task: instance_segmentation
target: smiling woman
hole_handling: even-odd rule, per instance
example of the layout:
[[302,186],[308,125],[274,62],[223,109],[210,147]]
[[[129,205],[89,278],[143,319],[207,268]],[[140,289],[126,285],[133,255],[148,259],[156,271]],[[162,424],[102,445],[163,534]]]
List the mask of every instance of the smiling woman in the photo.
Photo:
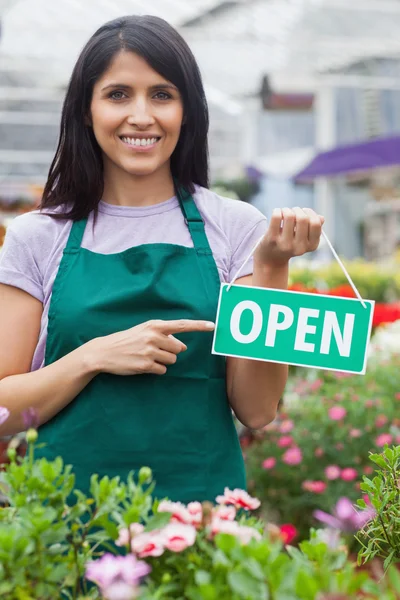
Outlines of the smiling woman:
[[41,455],[51,459],[58,455],[73,466],[77,487],[87,492],[91,474],[125,477],[145,464],[152,468],[157,485],[154,495],[184,502],[213,500],[225,489],[245,488],[244,466],[231,409],[247,427],[260,428],[273,419],[287,377],[287,366],[211,355],[213,331],[221,281],[231,281],[260,237],[254,262],[247,261],[238,284],[286,288],[289,258],[317,248],[322,220],[309,209],[284,209],[273,214],[268,231],[265,218],[253,206],[219,197],[208,190],[208,111],[199,69],[184,39],[166,22],[154,16],[119,18],[102,26],[85,45],[72,73],[63,108],[59,141],[39,210],[16,218],[8,230],[0,261],[0,404],[9,410],[10,416],[0,427],[0,434],[11,434],[23,429],[22,411],[34,411],[40,423]]

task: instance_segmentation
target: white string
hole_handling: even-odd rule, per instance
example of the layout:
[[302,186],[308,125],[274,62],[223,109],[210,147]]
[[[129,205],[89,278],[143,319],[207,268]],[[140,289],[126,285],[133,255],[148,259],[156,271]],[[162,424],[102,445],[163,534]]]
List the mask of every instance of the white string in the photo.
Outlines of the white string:
[[334,249],[325,232],[322,229],[322,234],[329,247],[338,263],[342,269],[348,281],[351,286],[357,297],[360,301],[363,307],[366,308],[366,305],[353,282],[344,265],[338,255]]
[[234,283],[242,271],[245,266],[252,256],[264,237],[264,234],[257,242],[256,244],[247,257],[229,284],[227,291],[229,291],[231,287]]
[[[323,229],[322,230],[322,234],[329,247],[338,263],[342,269],[348,281],[356,295],[359,300],[364,308],[366,308],[366,305],[354,284],[344,265],[336,252]],[[263,235],[257,242],[256,244],[244,261],[240,268],[232,279],[228,286],[227,291],[229,291],[231,287],[234,283],[242,271],[245,266],[252,256],[264,237]]]

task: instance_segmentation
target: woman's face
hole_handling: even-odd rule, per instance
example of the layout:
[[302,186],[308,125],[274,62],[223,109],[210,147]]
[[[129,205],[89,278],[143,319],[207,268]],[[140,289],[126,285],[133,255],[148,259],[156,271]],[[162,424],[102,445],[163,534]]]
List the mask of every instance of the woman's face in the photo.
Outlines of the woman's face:
[[145,60],[133,52],[120,52],[114,59],[110,67],[96,83],[94,87],[90,111],[91,124],[97,141],[102,150],[105,172],[108,172],[116,167],[134,176],[143,176],[150,175],[162,168],[169,168],[169,161],[178,141],[181,129],[183,116],[183,103],[178,89],[149,66]]

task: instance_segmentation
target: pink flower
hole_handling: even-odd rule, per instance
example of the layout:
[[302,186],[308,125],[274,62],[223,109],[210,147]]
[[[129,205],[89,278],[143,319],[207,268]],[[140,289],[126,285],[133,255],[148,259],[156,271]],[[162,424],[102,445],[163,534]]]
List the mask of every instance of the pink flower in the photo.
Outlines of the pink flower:
[[368,465],[364,467],[363,472],[366,475],[371,475],[374,471],[373,467]]
[[213,517],[215,517],[220,520],[234,521],[236,516],[236,510],[234,506],[220,505],[222,506],[218,506],[214,507],[213,512]]
[[276,465],[277,460],[273,457],[268,457],[270,458],[265,459],[262,464],[262,467],[267,470],[273,469]]
[[395,394],[395,398],[396,400],[400,400],[400,392]]
[[212,520],[211,533],[214,535],[220,533],[232,535],[238,538],[244,545],[249,543],[251,539],[255,539],[260,540],[262,536],[257,530],[252,527],[244,526],[239,525],[236,521],[228,521],[215,518]]
[[376,418],[375,423],[376,427],[378,428],[382,427],[387,424],[388,420],[388,419],[385,415],[381,414]]
[[319,447],[315,449],[314,455],[317,457],[322,457],[324,454],[324,450],[321,448]]
[[179,502],[173,502],[164,500],[159,503],[158,512],[167,512],[171,513],[171,522],[199,526],[202,521],[202,507],[200,502],[191,502],[186,506]]
[[325,468],[325,475],[328,480],[335,480],[339,478],[341,473],[341,469],[336,465],[330,465]]
[[390,445],[392,443],[393,439],[392,435],[388,433],[385,433],[381,434],[376,438],[375,443],[378,447],[382,447],[386,444]]
[[217,496],[216,501],[219,504],[224,504],[222,505],[230,504],[236,507],[236,509],[254,510],[258,509],[260,505],[260,501],[256,498],[251,497],[245,490],[237,489],[231,490],[226,487],[224,491],[224,495]]
[[343,531],[344,532],[354,532],[360,529],[370,520],[374,517],[374,510],[369,509],[359,512],[357,512],[348,498],[342,497],[338,501],[332,515],[317,509],[314,513],[314,517],[331,528]]
[[319,494],[323,493],[326,489],[327,488],[327,484],[325,482],[321,481],[304,481],[302,485],[302,488],[307,491],[314,493]]
[[343,469],[340,476],[343,481],[345,481],[349,482],[354,480],[357,479],[358,475],[357,471],[353,468],[346,468],[344,469]]
[[[138,523],[132,523],[129,528],[129,530],[126,528],[122,528],[119,532],[119,536],[115,543],[116,545],[120,546],[124,546],[129,545],[131,539],[137,535],[143,533],[144,529],[144,526]],[[130,535],[128,534],[130,529]]]
[[336,444],[335,447],[336,449],[340,451],[344,449],[344,444],[340,442]]
[[354,393],[351,397],[351,398],[353,402],[357,402],[359,399],[359,395],[355,394]]
[[89,562],[86,566],[86,578],[94,582],[99,586],[104,597],[110,600],[131,600],[137,596],[137,588],[141,578],[145,577],[151,570],[149,566],[144,561],[139,561],[131,554],[124,556],[114,556],[106,552],[99,560]]
[[310,391],[318,391],[321,387],[323,384],[323,380],[321,379],[317,379],[311,383],[309,387]]
[[10,411],[6,408],[4,407],[0,407],[0,425],[1,425],[8,419],[10,415]]
[[346,409],[344,407],[335,405],[337,406],[335,406],[331,407],[328,412],[328,414],[331,420],[338,421],[342,420],[346,415],[347,413]]
[[169,523],[161,532],[164,542],[164,547],[173,552],[181,552],[195,543],[196,537],[196,529],[191,525],[186,525],[178,523]]
[[202,506],[200,502],[192,502],[187,505],[187,509],[191,517],[191,523],[188,523],[196,527],[200,526],[202,522],[203,516]]
[[293,438],[291,436],[285,435],[287,436],[282,436],[278,441],[278,447],[283,448],[285,448],[291,446],[293,442]]
[[295,447],[293,448],[289,448],[284,454],[282,458],[283,462],[287,464],[292,466],[300,464],[302,461],[302,453],[300,449],[301,448]]
[[280,527],[280,532],[283,543],[287,545],[290,544],[297,537],[298,533],[297,529],[291,524],[285,524],[281,526]]
[[289,433],[293,430],[294,426],[294,424],[292,420],[287,419],[287,420],[282,421],[279,428],[280,433],[285,434]]
[[136,554],[141,558],[146,558],[144,557],[151,556],[156,557],[161,556],[164,552],[164,539],[162,536],[160,531],[156,530],[148,533],[144,532],[136,536],[132,539],[131,546],[132,551]]
[[350,437],[354,438],[358,438],[361,437],[362,433],[363,432],[359,429],[354,429],[354,428],[350,430]]
[[342,372],[337,372],[339,371],[335,372],[334,371],[334,376],[338,379],[342,379],[351,377],[354,376],[350,373]]
[[372,408],[373,407],[375,403],[374,404],[374,400],[370,399],[365,401],[365,407],[370,408]]

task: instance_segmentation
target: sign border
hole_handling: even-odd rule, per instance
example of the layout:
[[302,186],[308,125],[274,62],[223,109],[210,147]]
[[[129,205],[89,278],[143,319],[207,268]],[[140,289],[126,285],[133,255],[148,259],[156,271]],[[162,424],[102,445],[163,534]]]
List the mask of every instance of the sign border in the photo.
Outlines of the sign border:
[[361,371],[338,370],[331,367],[320,367],[301,364],[292,362],[288,363],[283,361],[269,360],[233,354],[224,354],[215,350],[216,336],[223,290],[230,285],[230,287],[252,288],[262,290],[268,290],[278,292],[287,292],[294,294],[308,295],[313,297],[318,296],[326,297],[331,299],[334,298],[340,300],[350,300],[361,303],[358,298],[345,298],[338,296],[333,296],[326,294],[315,294],[308,292],[300,292],[296,290],[289,290],[257,286],[243,286],[236,284],[231,284],[226,283],[221,283],[216,316],[212,347],[212,354],[214,355],[246,359],[261,362],[269,362],[277,364],[285,364],[312,369],[326,370],[336,372],[349,373],[357,375],[365,375],[368,361],[368,352],[371,339],[371,334],[374,311],[375,301],[363,299],[363,302],[371,305],[370,318],[368,332],[368,340],[365,352],[363,368]]

